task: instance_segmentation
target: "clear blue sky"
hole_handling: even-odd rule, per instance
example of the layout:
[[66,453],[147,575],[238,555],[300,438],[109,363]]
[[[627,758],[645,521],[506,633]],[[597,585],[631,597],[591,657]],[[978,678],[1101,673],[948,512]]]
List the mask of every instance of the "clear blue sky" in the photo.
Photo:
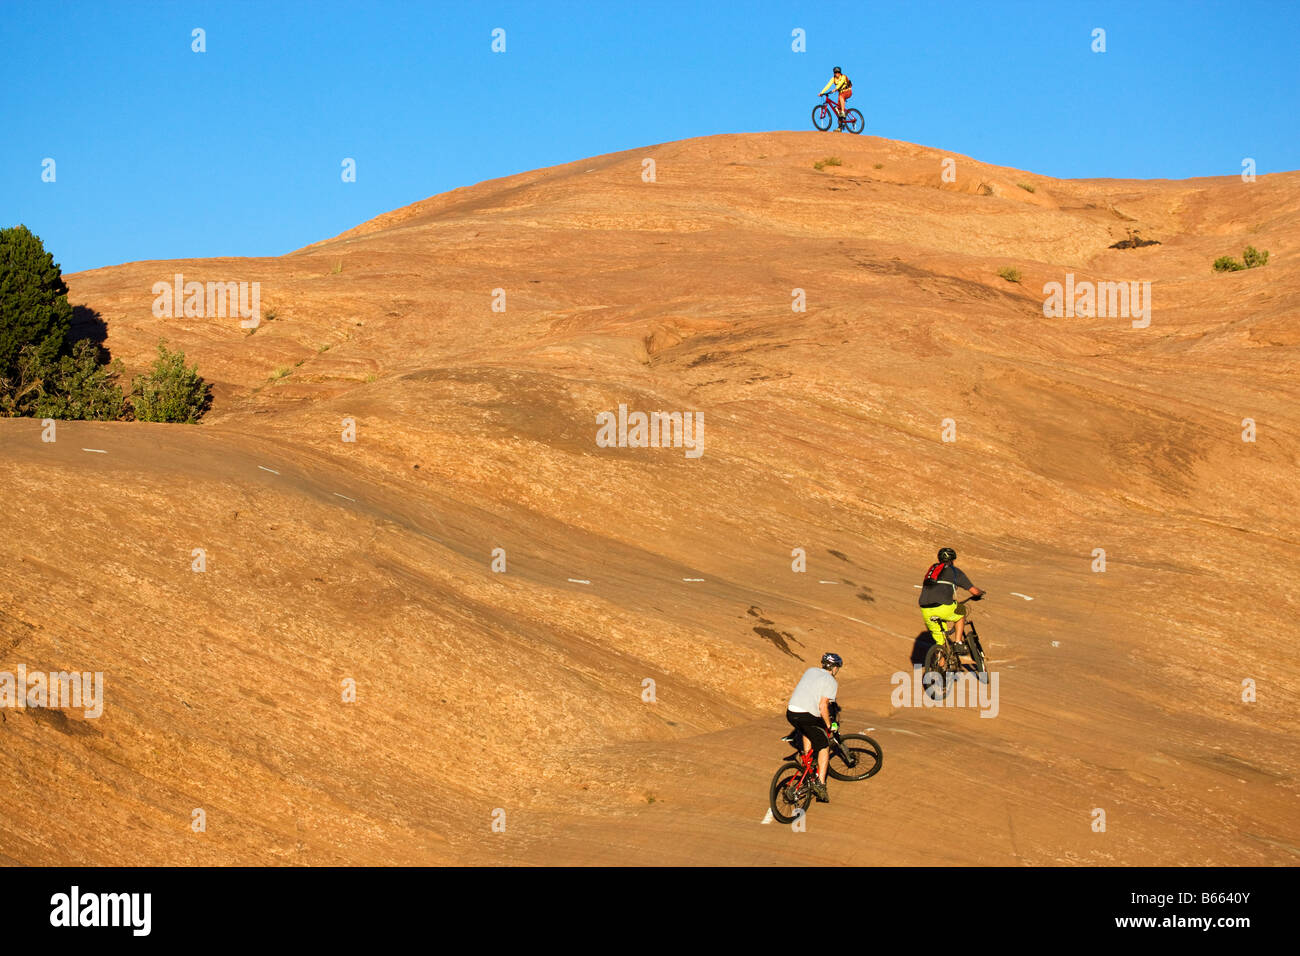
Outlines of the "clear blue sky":
[[[378,214],[465,184],[614,151],[714,133],[807,129],[815,95],[838,64],[849,74],[869,132],[1053,176],[1167,178],[1238,174],[1244,157],[1255,158],[1260,173],[1300,168],[1300,2],[1072,2],[1058,0],[964,3],[865,0],[846,4],[687,0],[591,3],[275,2],[59,3],[0,0],[0,225],[28,224],[68,272],[140,259],[280,254],[338,233]],[[339,181],[344,157],[357,159],[358,182]],[[190,52],[194,27],[206,29],[207,53]],[[506,53],[491,52],[491,30],[506,29]],[[56,160],[57,183],[40,181],[44,158]],[[794,28],[806,30],[807,53],[791,52]],[[1092,30],[1106,29],[1106,53],[1092,53]]]

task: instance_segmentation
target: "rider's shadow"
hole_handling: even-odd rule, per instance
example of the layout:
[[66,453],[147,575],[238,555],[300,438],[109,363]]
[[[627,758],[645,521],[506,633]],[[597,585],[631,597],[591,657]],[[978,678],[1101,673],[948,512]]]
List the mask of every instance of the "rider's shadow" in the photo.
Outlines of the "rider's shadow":
[[923,666],[927,652],[937,643],[927,629],[918,634],[915,640],[911,656],[911,662],[914,668]]
[[[913,669],[923,668],[926,656],[930,648],[934,647],[937,643],[927,629],[918,634],[914,642],[911,658]],[[922,691],[931,699],[937,701],[946,699],[951,687],[947,682],[927,687]]]

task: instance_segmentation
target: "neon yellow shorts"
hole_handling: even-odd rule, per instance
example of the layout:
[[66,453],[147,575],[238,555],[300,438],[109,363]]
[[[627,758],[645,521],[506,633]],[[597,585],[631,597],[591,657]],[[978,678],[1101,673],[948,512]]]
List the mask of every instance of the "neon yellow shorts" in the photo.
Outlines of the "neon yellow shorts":
[[923,616],[930,632],[937,644],[942,645],[946,643],[944,630],[939,621],[931,620],[938,617],[942,622],[958,622],[966,616],[967,610],[965,603],[954,603],[930,608],[921,608]]

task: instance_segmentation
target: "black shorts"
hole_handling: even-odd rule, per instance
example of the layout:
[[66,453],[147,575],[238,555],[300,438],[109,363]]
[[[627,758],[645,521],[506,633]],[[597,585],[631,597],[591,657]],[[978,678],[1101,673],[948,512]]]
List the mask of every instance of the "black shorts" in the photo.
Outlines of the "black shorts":
[[[829,735],[824,723],[819,715],[789,711],[786,714],[787,720],[798,733],[808,737],[812,744],[814,756],[829,746]],[[798,749],[802,749],[802,742],[797,740],[796,745]]]

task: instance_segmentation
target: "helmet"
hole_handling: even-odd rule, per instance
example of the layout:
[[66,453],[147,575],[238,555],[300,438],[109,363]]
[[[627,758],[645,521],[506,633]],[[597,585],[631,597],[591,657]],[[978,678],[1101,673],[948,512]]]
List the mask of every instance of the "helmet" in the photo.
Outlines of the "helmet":
[[836,66],[833,70],[834,73],[838,74],[842,72],[840,67]]
[[831,652],[826,652],[821,659],[821,664],[823,668],[838,667],[843,667],[843,660],[838,654]]
[[951,548],[946,547],[939,549],[937,557],[940,562],[949,563],[955,561],[957,556],[955,551]]

